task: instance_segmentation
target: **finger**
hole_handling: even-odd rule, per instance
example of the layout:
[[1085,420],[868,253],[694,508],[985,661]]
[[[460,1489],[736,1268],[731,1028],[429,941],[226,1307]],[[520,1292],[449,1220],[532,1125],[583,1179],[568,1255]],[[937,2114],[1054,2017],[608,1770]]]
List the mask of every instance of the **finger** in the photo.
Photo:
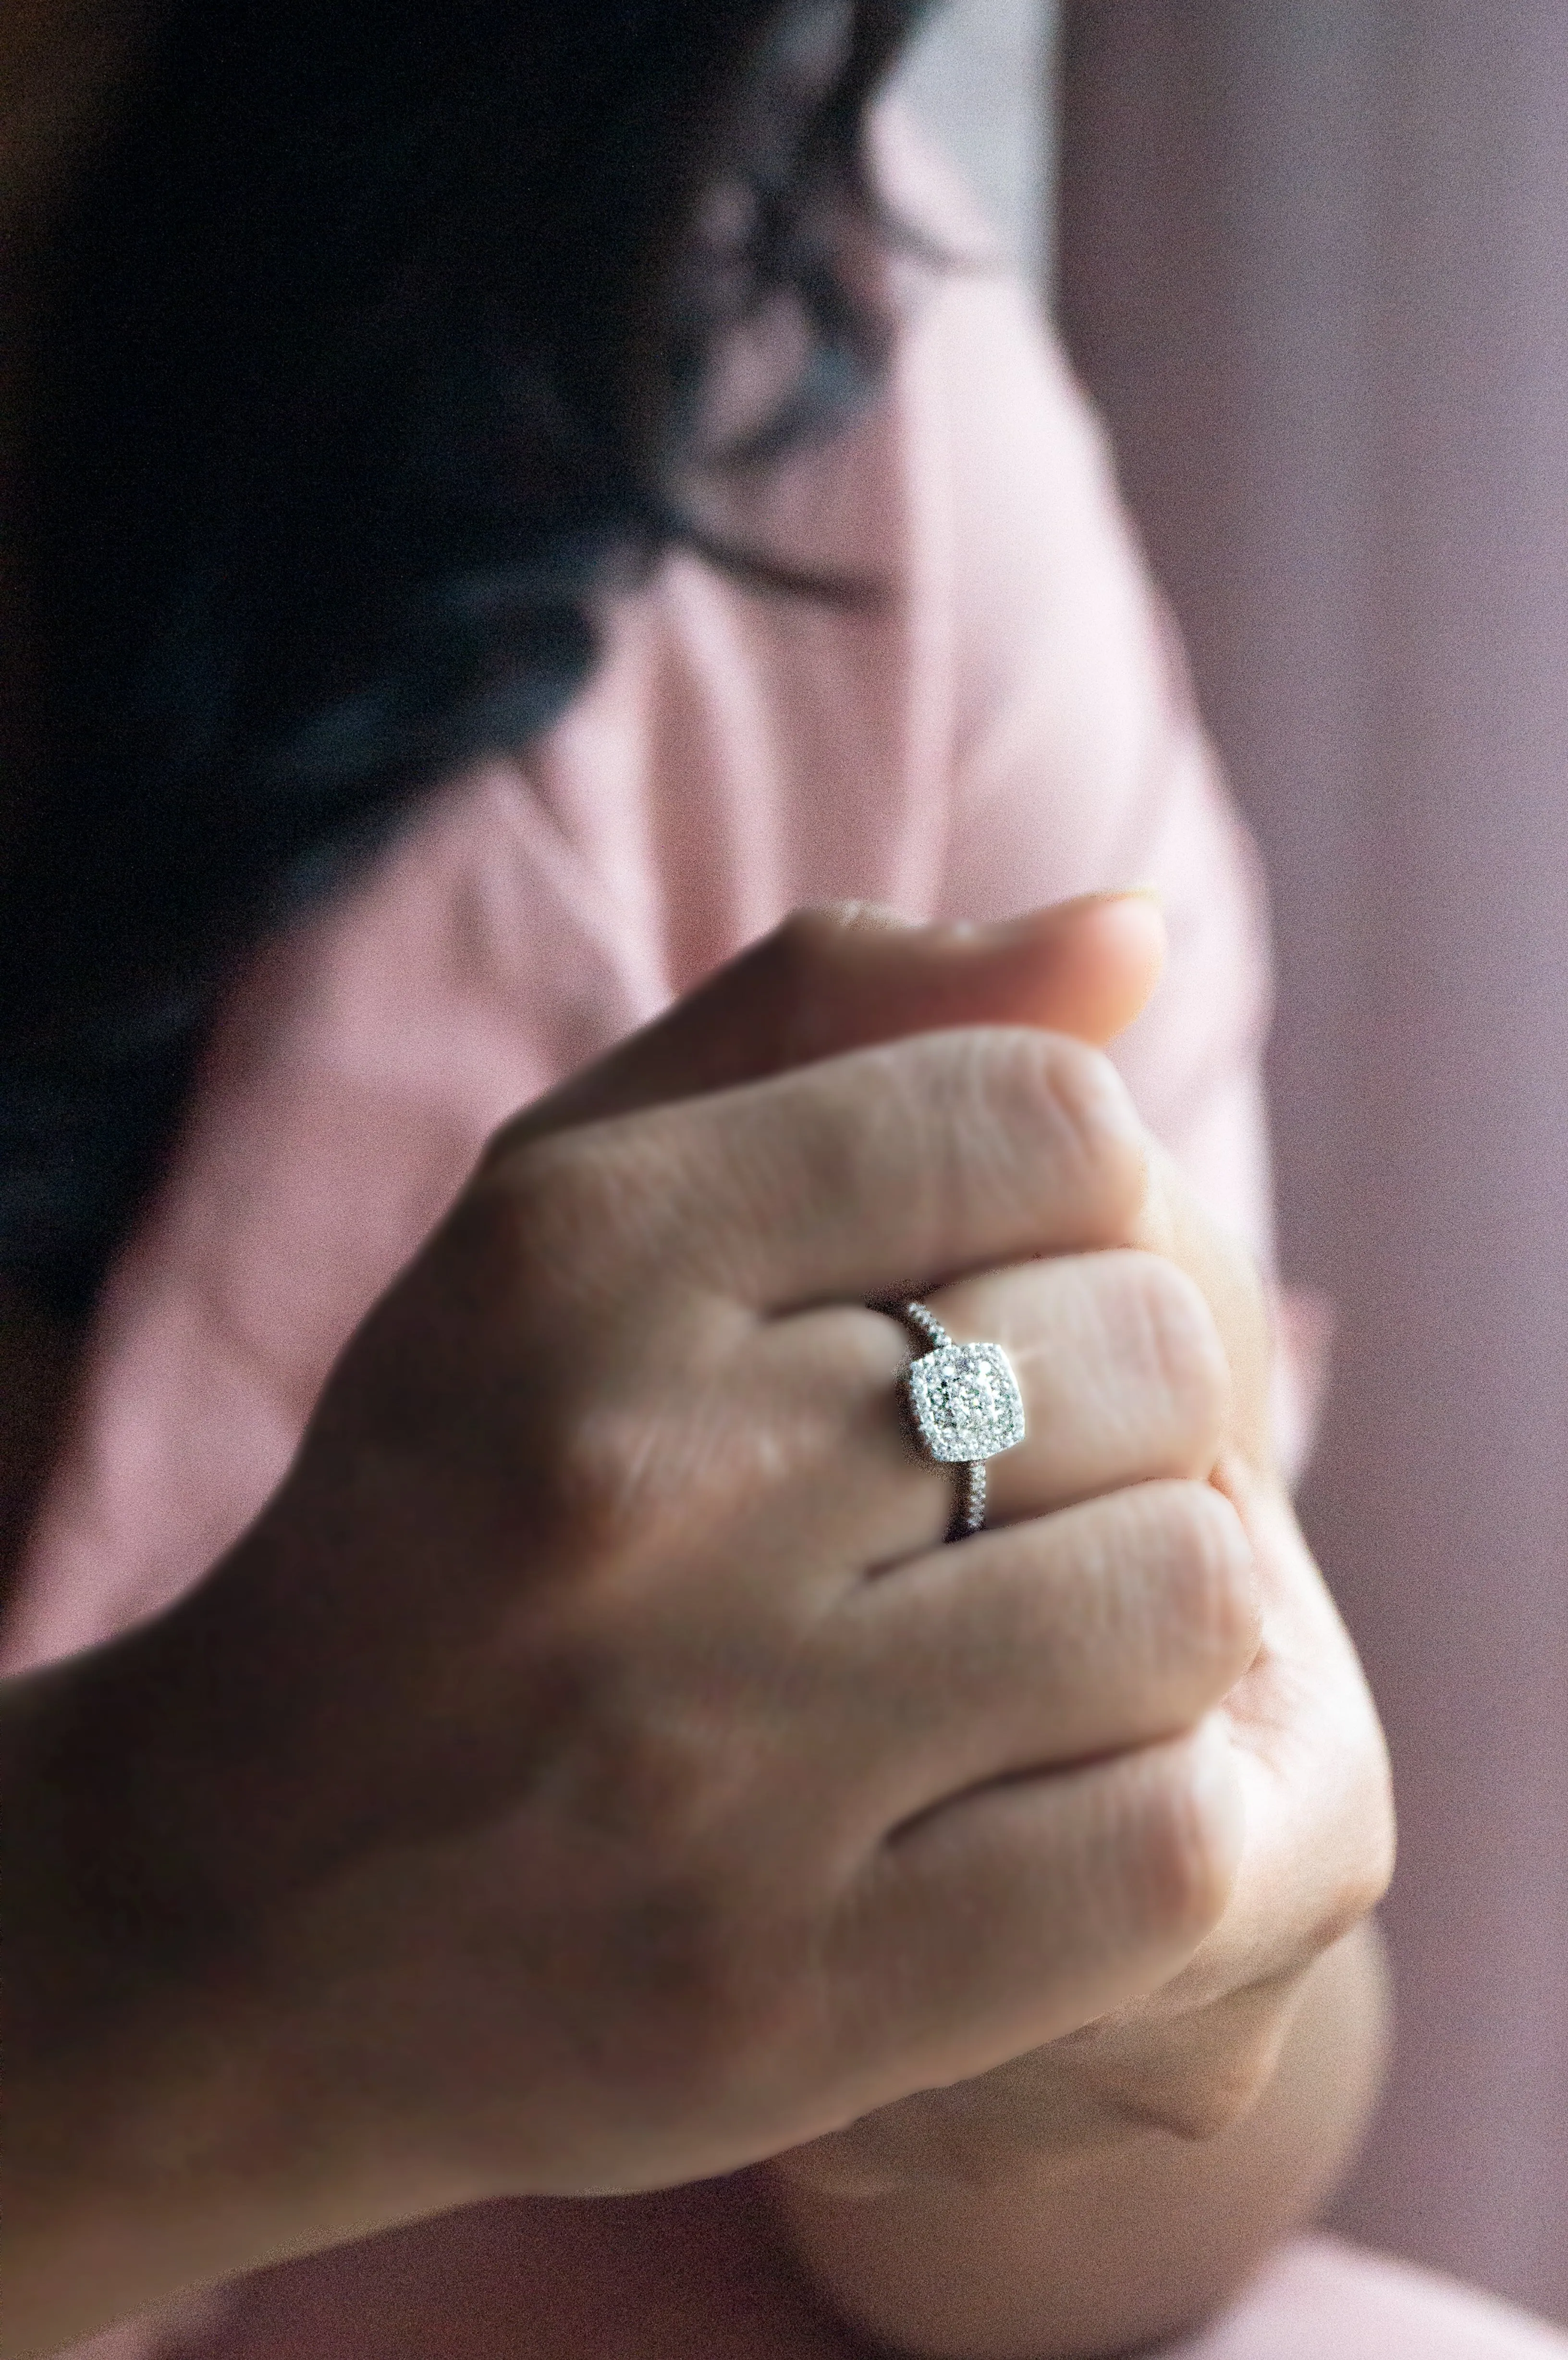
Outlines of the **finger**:
[[858,1728],[889,1774],[880,1806],[901,1821],[942,1797],[993,1779],[1116,1754],[1191,1731],[1231,1690],[1257,1653],[1259,1611],[1250,1548],[1234,1508],[1200,1481],[1149,1483],[977,1538],[962,1549],[940,1547],[849,1593],[826,1629],[837,1677],[858,1701]]
[[1380,1900],[1393,1870],[1396,1833],[1388,1754],[1373,1700],[1356,1654],[1281,1488],[1229,1458],[1223,1477],[1241,1516],[1258,1570],[1263,1611],[1263,1644],[1225,1706],[1248,1799],[1248,1836],[1222,1941],[1200,1953],[1170,2002],[1178,2010],[1237,1987],[1298,1971],[1364,1918]]
[[1152,896],[1135,890],[1087,896],[996,925],[911,925],[870,904],[846,904],[799,912],[651,1025],[528,1111],[519,1135],[537,1136],[590,1120],[720,1089],[916,1032],[979,1025],[1029,1024],[1103,1046],[1138,1015],[1158,980],[1166,948],[1163,921]]
[[551,1272],[589,1270],[643,1296],[671,1288],[725,1297],[757,1313],[915,1291],[969,1269],[1115,1242],[1131,1227],[1145,1190],[1144,1135],[1125,1088],[1106,1059],[1056,1034],[996,1029],[933,1034],[833,1060],[761,1083],[540,1140],[504,1133],[487,1154],[478,1186],[506,1192],[505,1215],[536,1284],[550,1284]]
[[930,1308],[956,1338],[991,1339],[1001,1345],[1014,1366],[1026,1408],[1026,1438],[988,1464],[988,1522],[1031,1516],[1135,1482],[1209,1474],[1221,1447],[1231,1394],[1230,1371],[1216,1321],[1196,1282],[1157,1254],[1100,1251],[975,1277],[927,1297]]
[[1255,1466],[1268,1469],[1273,1462],[1269,1380],[1273,1349],[1267,1297],[1255,1261],[1244,1243],[1231,1233],[1202,1204],[1167,1151],[1150,1140],[1148,1196],[1130,1241],[1167,1257],[1197,1282],[1214,1313],[1233,1375],[1230,1433]]
[[[987,1464],[989,1524],[1030,1518],[1134,1484],[1208,1475],[1220,1451],[1230,1380],[1215,1323],[1193,1281],[1155,1255],[1105,1250],[1024,1264],[933,1292],[923,1299],[956,1340],[995,1340],[1008,1353],[1023,1397],[1025,1439]],[[964,1477],[962,1468],[931,1463],[917,1442],[903,1385],[910,1361],[927,1349],[890,1314],[834,1306],[777,1325],[757,1358],[757,1409],[779,1439],[776,1475],[795,1503],[790,1515],[814,1566],[836,1581],[903,1560],[940,1541],[952,1524]]]
[[828,1967],[839,1990],[847,2060],[862,2061],[868,2081],[886,2074],[889,2086],[866,2097],[866,2107],[908,2091],[914,2070],[929,2085],[965,2079],[1064,2033],[1168,1981],[1191,1957],[1225,1910],[1241,1849],[1244,1810],[1229,1740],[1212,1720],[1195,1734],[1085,1768],[985,1786],[922,1816],[883,1844],[846,1896]]

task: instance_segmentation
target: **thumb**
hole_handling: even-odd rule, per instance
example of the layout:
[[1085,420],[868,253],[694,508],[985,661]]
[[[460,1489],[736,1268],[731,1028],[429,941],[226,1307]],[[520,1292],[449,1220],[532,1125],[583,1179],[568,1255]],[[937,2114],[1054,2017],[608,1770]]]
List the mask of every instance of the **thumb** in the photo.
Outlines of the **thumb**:
[[1136,889],[1085,896],[996,924],[913,925],[868,904],[843,904],[799,912],[656,1021],[532,1108],[507,1133],[509,1142],[766,1077],[787,1069],[918,1032],[976,1025],[1034,1025],[1102,1046],[1138,1016],[1157,983],[1165,952],[1165,927],[1154,895]]

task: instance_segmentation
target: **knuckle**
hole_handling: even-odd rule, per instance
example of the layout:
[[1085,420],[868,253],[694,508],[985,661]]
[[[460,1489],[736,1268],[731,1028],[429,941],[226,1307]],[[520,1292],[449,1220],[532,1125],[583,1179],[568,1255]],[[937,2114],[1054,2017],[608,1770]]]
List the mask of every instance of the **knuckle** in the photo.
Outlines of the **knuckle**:
[[988,1135],[1009,1142],[1037,1185],[1041,1172],[1049,1172],[1058,1188],[1071,1199],[1084,1228],[1084,1242],[1112,1243],[1125,1236],[1141,1204],[1147,1185],[1144,1138],[1124,1083],[1105,1055],[1064,1036],[1020,1029],[993,1029],[976,1035],[965,1078],[974,1102],[968,1112],[984,1125]]
[[1123,1330],[1120,1342],[1170,1412],[1175,1435],[1198,1468],[1204,1468],[1218,1447],[1229,1405],[1231,1388],[1229,1365],[1214,1318],[1200,1288],[1190,1276],[1159,1256],[1128,1252],[1116,1258]]
[[778,1504],[796,1500],[806,1473],[825,1453],[813,1443],[825,1423],[821,1401],[774,1401],[766,1415],[734,1358],[667,1337],[661,1351],[642,1347],[637,1363],[591,1385],[577,1384],[552,1433],[548,1471],[553,1498],[583,1563],[608,1570],[633,1565],[681,1567],[691,1573],[719,1559],[736,1566],[772,1525]]
[[485,1164],[450,1217],[445,1229],[446,1278],[489,1317],[512,1321],[520,1309],[549,1326],[563,1283],[569,1287],[577,1260],[572,1232],[580,1218],[581,1193],[562,1185],[561,1165],[568,1160],[552,1140]]
[[1128,2110],[1137,2126],[1161,2130],[1189,2145],[1208,2145],[1251,2113],[1271,2078],[1266,2070],[1251,2070],[1236,2060],[1227,2060],[1226,2066],[1199,2082],[1183,2085],[1160,2093]]
[[792,912],[758,949],[757,961],[757,983],[754,1018],[768,1031],[768,1062],[806,1061],[821,1047],[824,1031],[822,1003],[836,953],[841,950],[849,913],[836,907],[812,908]]
[[1220,1920],[1229,1901],[1238,1864],[1241,1819],[1236,1789],[1229,1780],[1215,1775],[1212,1744],[1200,1738],[1174,1742],[1154,1750],[1141,1799],[1135,1872],[1137,1890],[1147,1932],[1175,1948],[1194,1949]]
[[1125,2102],[1120,2111],[1138,2126],[1162,2130],[1190,2144],[1209,2144],[1250,2114],[1273,2081],[1288,2021],[1285,2002],[1275,2002],[1266,2013],[1249,2009],[1245,2023],[1214,2027],[1199,2055],[1187,2063],[1184,2060]]
[[1314,1922],[1312,1950],[1315,1954],[1333,1948],[1374,1912],[1387,1893],[1393,1875],[1397,1849],[1397,1828],[1388,1780],[1385,1771],[1363,1791],[1350,1817],[1352,1834],[1350,1855],[1340,1866]]
[[764,955],[787,976],[812,967],[827,950],[831,950],[842,936],[855,912],[853,903],[807,906],[791,911],[768,936]]
[[1164,1610],[1184,1649],[1211,1666],[1226,1686],[1245,1669],[1256,1653],[1261,1633],[1261,1608],[1252,1549],[1235,1507],[1208,1484],[1194,1480],[1150,1486],[1146,1509],[1157,1526]]
[[844,1011],[843,983],[859,941],[899,928],[900,922],[876,905],[848,901],[807,907],[791,912],[760,947],[757,956],[760,989],[752,1016],[768,1045],[767,1062],[789,1066],[809,1062],[843,1043]]
[[544,1517],[557,1538],[569,1537],[572,1555],[583,1572],[615,1570],[632,1559],[654,1555],[671,1508],[665,1472],[669,1460],[659,1415],[650,1404],[596,1399],[558,1409],[544,1467],[549,1499]]
[[768,939],[763,954],[784,985],[809,982],[840,950],[863,915],[861,905],[851,901],[799,908],[787,916]]
[[1379,1784],[1378,1800],[1373,1814],[1374,1831],[1356,1900],[1358,1906],[1355,1924],[1358,1924],[1382,1903],[1391,1885],[1397,1863],[1398,1847],[1398,1827],[1390,1789],[1386,1776]]

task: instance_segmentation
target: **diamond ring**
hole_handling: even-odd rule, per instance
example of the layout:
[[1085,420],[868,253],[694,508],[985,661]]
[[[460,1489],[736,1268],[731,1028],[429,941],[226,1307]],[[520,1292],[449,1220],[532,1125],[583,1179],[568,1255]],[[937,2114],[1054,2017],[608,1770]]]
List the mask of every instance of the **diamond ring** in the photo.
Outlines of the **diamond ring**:
[[931,1349],[912,1360],[900,1380],[921,1448],[933,1462],[965,1466],[964,1495],[950,1537],[977,1534],[985,1523],[986,1461],[1021,1443],[1026,1430],[1023,1403],[1013,1367],[1002,1347],[993,1343],[956,1343],[921,1302],[907,1300],[891,1308]]

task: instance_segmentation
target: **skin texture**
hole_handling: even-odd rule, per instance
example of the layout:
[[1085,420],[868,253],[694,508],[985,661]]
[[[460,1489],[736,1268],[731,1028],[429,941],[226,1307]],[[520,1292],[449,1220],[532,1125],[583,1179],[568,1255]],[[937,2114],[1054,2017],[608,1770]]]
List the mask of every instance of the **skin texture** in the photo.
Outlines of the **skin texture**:
[[1388,2005],[1382,1950],[1369,1924],[1328,1950],[1302,1980],[1274,2069],[1247,2109],[1200,2141],[1130,2123],[1101,2139],[1051,2140],[1048,2130],[1061,2092],[1040,2087],[1042,2077],[1008,2069],[976,2084],[949,2114],[946,2137],[873,2193],[827,2194],[819,2178],[752,2175],[786,2223],[785,2250],[804,2263],[803,2279],[839,2318],[855,2322],[847,2349],[944,2355],[944,2360],[1073,2360],[1138,2349],[1188,2331],[1230,2296],[1287,2230],[1308,2220],[1338,2177],[1363,2130],[1386,2064]]
[[[873,2185],[930,2203],[930,2120],[964,2112],[993,2176],[1035,2152],[1080,2158],[1151,2125],[1206,2136],[1263,2094],[1305,1969],[1375,1899],[1388,1864],[1386,1784],[1375,1719],[1308,1559],[1250,1487],[1220,1327],[1198,1282],[1174,1265],[1184,1230],[1110,1067],[1063,1036],[1010,1026],[932,1032],[719,1089],[738,1048],[876,1034],[900,1001],[930,1022],[1027,995],[1040,1014],[1072,996],[1071,936],[1111,965],[1158,920],[1092,903],[986,942],[833,916],[796,923],[675,1017],[501,1135],[452,1217],[349,1347],[284,1490],[233,1557],[165,1621],[9,1699],[13,2005],[7,2349],[28,2352],[185,2284],[475,2197],[667,2185],[820,2143],[775,2173],[801,2258],[854,2316],[827,2220]],[[1033,1437],[995,1470],[996,1530],[943,1549],[952,1478],[914,1459],[893,1406],[904,1333],[859,1301],[921,1290],[951,1328],[1012,1342]],[[1024,2058],[981,2096],[910,2095]],[[667,1102],[685,1055],[706,1095]],[[1087,2027],[1061,2069],[1034,2052]],[[1232,1499],[1203,1479],[1228,1450]],[[866,2309],[894,2330],[873,2268]]]
[[[1351,1649],[1272,1467],[1265,1419],[1268,1328],[1248,1266],[1156,1159],[1140,1234],[1173,1254],[1202,1281],[1225,1338],[1236,1388],[1212,1482],[1235,1503],[1253,1547],[1261,1615],[1258,1652],[1223,1707],[1247,1784],[1246,1841],[1226,1911],[1188,1966],[1165,1985],[1072,2036],[954,2090],[925,2092],[773,2164],[763,2177],[812,2274],[881,2344],[961,2360],[1040,2360],[1140,2344],[1188,2327],[1236,2285],[1287,2225],[1309,2216],[1352,2152],[1379,2083],[1387,2045],[1388,1986],[1376,1931],[1364,1920],[1392,1869],[1393,1821],[1377,1721]],[[1005,1306],[982,1299],[976,1332],[996,1333]]]

